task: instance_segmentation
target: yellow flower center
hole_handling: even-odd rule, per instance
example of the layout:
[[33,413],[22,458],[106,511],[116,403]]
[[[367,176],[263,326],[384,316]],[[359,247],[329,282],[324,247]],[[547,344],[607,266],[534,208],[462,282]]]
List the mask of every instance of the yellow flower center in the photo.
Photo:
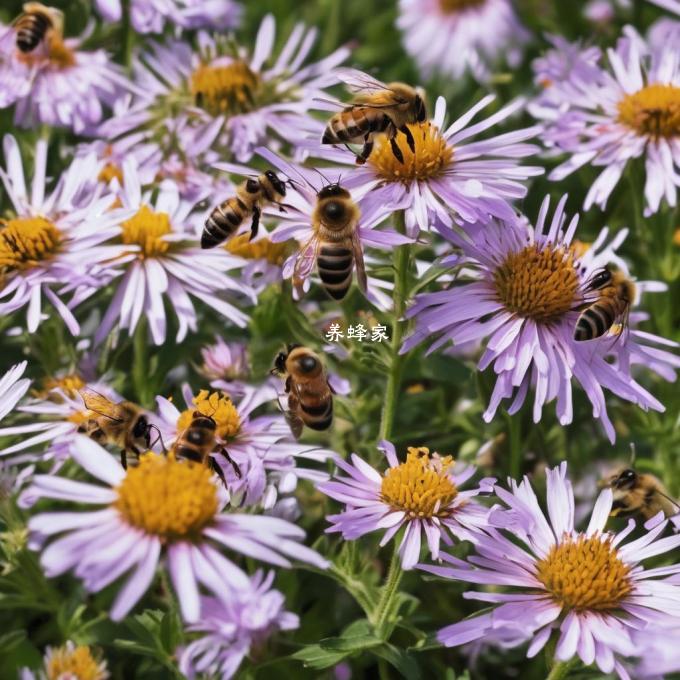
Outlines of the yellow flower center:
[[35,395],[41,398],[55,398],[55,394],[52,394],[53,390],[59,389],[71,398],[75,398],[79,390],[87,385],[78,374],[69,374],[61,377],[47,377],[42,381],[43,387],[41,390],[35,390]]
[[245,113],[254,109],[256,93],[260,86],[259,76],[251,70],[247,64],[241,61],[235,61],[224,65],[214,65],[202,64],[191,74],[190,87],[196,105],[204,109],[212,115]]
[[124,244],[139,245],[141,249],[141,258],[158,256],[166,252],[170,244],[162,239],[164,235],[171,233],[171,227],[169,215],[163,212],[156,212],[150,209],[147,205],[143,205],[133,217],[122,223],[122,234],[121,239]]
[[274,243],[270,239],[264,238],[251,242],[250,240],[250,233],[246,232],[238,235],[228,241],[224,248],[229,252],[245,259],[264,259],[271,264],[276,265],[281,265],[289,253],[289,248],[287,243]]
[[510,253],[502,264],[494,271],[494,282],[498,297],[506,309],[522,317],[529,318],[541,323],[549,323],[557,320],[573,308],[579,285],[579,281],[574,264],[575,255],[572,249],[554,248],[548,245],[542,246],[531,245],[518,252]]
[[414,138],[415,152],[410,149],[405,136],[402,132],[398,132],[395,140],[400,149],[403,156],[403,163],[398,160],[393,153],[390,141],[385,135],[379,135],[376,140],[374,148],[369,157],[368,161],[374,168],[377,174],[389,182],[407,182],[437,177],[451,164],[453,156],[453,149],[446,141],[437,127],[428,122],[407,125]]
[[0,268],[4,267],[15,270],[25,270],[36,266],[39,262],[48,260],[57,253],[61,244],[61,234],[55,225],[50,221],[42,217],[34,217],[30,218],[18,218],[7,221],[0,220],[0,226],[4,225],[0,231]]
[[116,178],[121,186],[123,185],[123,173],[121,168],[113,162],[107,162],[100,171],[97,178],[99,182],[107,184],[115,178]]
[[447,14],[451,14],[464,11],[470,9],[484,5],[487,0],[440,0],[440,7],[443,13]]
[[598,535],[587,538],[580,534],[576,539],[565,537],[562,542],[552,547],[547,557],[537,562],[537,577],[549,592],[557,603],[569,609],[581,610],[607,610],[616,609],[633,588],[630,576],[630,567],[622,562],[609,538],[604,540]]
[[237,435],[240,429],[240,418],[237,410],[229,396],[224,393],[213,392],[211,393],[207,390],[201,390],[193,400],[195,408],[183,411],[177,421],[177,429],[180,433],[190,425],[195,411],[211,417],[215,420],[217,427],[216,433],[219,438],[225,441]]
[[52,651],[46,665],[46,673],[48,680],[61,680],[65,677],[70,679],[75,677],[79,680],[103,680],[109,676],[105,669],[105,665],[97,662],[87,646],[79,646],[67,645]]
[[680,87],[672,85],[654,84],[649,85],[634,93],[625,96],[618,104],[619,115],[618,120],[631,128],[641,135],[650,137],[657,140],[661,137],[671,138],[680,136]]
[[171,452],[167,457],[148,452],[141,456],[139,466],[128,468],[125,478],[116,489],[118,497],[113,504],[127,523],[148,533],[157,535],[166,541],[197,538],[203,528],[212,522],[218,510],[217,488],[211,480],[212,473],[206,466],[188,461],[178,461]]
[[424,447],[408,447],[407,461],[386,471],[381,486],[381,499],[394,509],[403,511],[413,518],[430,518],[434,516],[445,516],[451,513],[448,507],[459,492],[449,475],[449,468],[454,464],[451,456],[440,457],[437,453],[430,454],[429,449]]

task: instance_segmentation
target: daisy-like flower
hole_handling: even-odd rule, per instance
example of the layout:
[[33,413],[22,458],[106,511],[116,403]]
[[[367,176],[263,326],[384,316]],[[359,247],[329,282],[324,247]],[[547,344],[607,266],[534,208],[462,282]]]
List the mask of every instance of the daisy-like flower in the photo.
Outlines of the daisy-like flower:
[[438,559],[441,541],[451,544],[450,534],[460,539],[469,539],[472,530],[484,524],[488,509],[472,499],[480,493],[492,491],[495,479],[483,479],[477,488],[463,491],[459,488],[476,472],[472,465],[455,471],[452,456],[441,456],[424,447],[409,447],[405,463],[399,463],[393,444],[384,440],[379,447],[385,454],[389,466],[383,474],[352,453],[350,464],[339,457],[335,458],[336,466],[350,476],[339,476],[330,481],[317,485],[320,491],[347,506],[343,512],[327,517],[333,524],[326,532],[341,532],[344,540],[353,540],[377,530],[386,530],[379,545],[386,545],[401,528],[406,528],[398,551],[404,569],[411,569],[419,560],[423,533],[432,559]]
[[250,374],[250,366],[248,352],[246,344],[242,342],[225,342],[221,336],[215,336],[215,344],[202,347],[201,352],[203,362],[198,371],[210,381],[212,386],[225,391],[232,395],[243,394],[244,390],[244,381]]
[[146,592],[154,579],[159,560],[164,557],[185,621],[196,622],[200,617],[200,585],[204,586],[224,604],[231,603],[235,590],[249,588],[250,581],[244,572],[220,552],[222,548],[283,567],[291,567],[290,558],[325,568],[328,564],[317,553],[301,544],[305,532],[294,525],[278,518],[223,512],[224,498],[210,470],[205,466],[175,459],[174,455],[143,454],[137,467],[123,468],[110,454],[87,437],[80,435],[75,438],[72,456],[81,466],[105,485],[46,475],[36,475],[29,491],[37,497],[95,505],[97,509],[75,512],[47,512],[31,517],[29,547],[42,550],[41,565],[49,578],[72,570],[89,592],[97,592],[127,574],[116,595],[110,614],[113,620],[123,619]]
[[643,680],[660,680],[669,675],[680,672],[680,651],[677,644],[680,634],[680,627],[676,625],[675,629],[666,629],[661,635],[658,630],[650,629],[639,630],[633,633],[633,638],[636,645],[640,650],[639,655],[640,659],[631,672],[631,677]]
[[511,67],[517,67],[521,62],[523,48],[530,36],[519,20],[513,8],[511,0],[400,0],[397,24],[403,33],[402,41],[406,50],[415,60],[424,78],[428,79],[438,73],[459,79],[468,69],[478,80],[487,80],[493,68],[504,61]]
[[676,0],[648,0],[651,2],[667,10],[680,16],[680,1]]
[[[293,185],[286,193],[285,212],[271,206],[265,207],[264,213],[276,218],[279,223],[268,236],[275,245],[293,239],[297,244],[292,253],[284,262],[281,274],[284,279],[294,278],[294,295],[297,299],[309,290],[311,275],[317,263],[312,254],[312,239],[315,235],[312,217],[318,201],[317,194],[324,186],[341,182],[343,187],[349,188],[342,172],[336,168],[324,168],[323,175],[288,161],[268,149],[258,148],[257,153],[287,177]],[[394,210],[391,206],[382,205],[374,200],[370,206],[366,206],[360,192],[355,192],[351,198],[356,203],[360,213],[357,232],[361,245],[384,249],[410,243],[414,240],[391,229],[382,227],[377,229]],[[368,283],[366,297],[380,309],[389,309],[392,298],[382,290],[391,290],[392,284],[368,275],[372,258],[364,254]],[[221,162],[214,164],[216,168],[227,172],[245,176],[257,174],[252,168],[238,164]],[[298,256],[306,254],[304,266],[295,273],[295,264]]]
[[676,44],[649,45],[628,26],[627,34],[619,40],[616,49],[607,50],[610,70],[602,68],[598,84],[583,83],[576,76],[571,79],[573,94],[569,110],[550,122],[544,134],[547,143],[557,145],[572,155],[549,174],[550,179],[560,181],[587,163],[604,169],[588,190],[584,204],[586,210],[595,204],[603,209],[629,163],[635,159],[644,159],[646,174],[644,193],[646,203],[645,216],[658,212],[663,198],[671,206],[676,206],[680,161],[677,150],[680,139],[680,58]]
[[[206,27],[225,30],[239,25],[242,13],[242,7],[232,0],[132,0],[129,10],[131,24],[137,33],[161,33],[167,21],[188,29]],[[120,0],[95,0],[96,11],[107,21],[112,22],[120,21],[122,17],[122,9]]]
[[[442,291],[418,296],[406,315],[416,319],[415,331],[402,346],[402,353],[432,336],[437,337],[429,352],[450,343],[456,344],[484,338],[486,347],[478,365],[482,371],[492,366],[497,378],[484,419],[490,423],[503,399],[513,399],[507,412],[515,414],[526,400],[530,388],[534,389],[533,418],[539,422],[544,404],[555,400],[560,423],[566,425],[572,421],[572,378],[580,383],[593,406],[593,416],[600,419],[610,440],[614,442],[615,432],[607,414],[603,388],[645,409],[664,410],[664,406],[631,376],[632,364],[641,364],[670,381],[675,379],[675,368],[680,367],[680,358],[653,345],[677,346],[672,342],[634,327],[645,315],[632,311],[626,329],[616,323],[600,337],[590,341],[574,341],[574,331],[586,290],[593,275],[612,262],[625,271],[625,264],[614,253],[627,234],[623,230],[608,245],[606,228],[590,247],[573,240],[579,215],[566,224],[565,195],[558,205],[552,220],[548,222],[549,196],[544,200],[535,229],[523,222],[509,223],[493,222],[466,235],[450,234],[450,241],[462,250],[463,255],[451,257],[455,267],[462,266],[476,278]],[[637,292],[665,290],[664,285],[653,282],[636,282]]]
[[43,669],[36,674],[26,668],[21,670],[21,680],[106,680],[110,677],[106,662],[98,660],[89,647],[84,645],[75,645],[72,641],[68,641],[65,645],[55,648],[48,647],[44,656]]
[[295,144],[306,137],[310,129],[309,111],[314,98],[324,95],[323,88],[336,82],[335,67],[348,56],[349,50],[341,48],[319,62],[303,66],[315,42],[316,29],[306,29],[300,23],[296,26],[278,56],[274,56],[275,20],[270,14],[262,21],[252,52],[234,47],[232,42],[199,34],[200,49],[196,53],[188,43],[177,41],[153,45],[139,57],[135,66],[136,84],[145,93],[136,99],[128,111],[108,121],[100,130],[106,139],[137,132],[147,139],[163,140],[161,146],[165,151],[198,157],[210,149],[213,159],[235,156],[240,161],[249,160],[258,145]]
[[122,95],[135,89],[124,76],[121,67],[114,63],[103,49],[90,52],[79,49],[82,39],[74,38],[64,39],[59,30],[51,30],[44,44],[27,54],[18,49],[16,45],[17,32],[14,26],[0,27],[0,106],[5,107],[15,104],[14,122],[16,126],[31,128],[41,124],[68,128],[79,134],[93,132],[95,127],[103,121],[105,108],[111,108]]
[[0,379],[0,420],[13,410],[17,404],[28,390],[31,380],[27,378],[22,378],[28,362],[24,361],[10,367]]
[[[296,462],[309,461],[323,462],[333,455],[331,451],[297,442],[292,438],[290,429],[283,415],[252,415],[263,404],[277,400],[277,392],[270,383],[257,388],[245,385],[241,399],[236,405],[227,394],[202,390],[195,396],[187,385],[183,390],[187,408],[180,412],[172,402],[157,396],[158,409],[161,420],[159,424],[165,444],[169,447],[190,424],[196,410],[215,419],[217,427],[213,458],[221,467],[231,495],[244,505],[260,504],[267,509],[273,506],[279,493],[289,493],[295,489],[298,478],[308,479],[316,483],[327,480],[327,473],[312,468],[298,467]],[[223,454],[224,449],[236,464],[237,468]]]
[[625,539],[635,527],[633,519],[618,535],[604,531],[613,501],[611,488],[603,490],[597,500],[586,531],[575,530],[573,492],[566,474],[566,462],[547,472],[547,518],[543,512],[527,478],[518,485],[512,480],[510,492],[497,486],[494,491],[508,509],[496,506],[489,515],[489,527],[475,535],[475,555],[464,560],[442,553],[446,566],[418,565],[424,570],[446,578],[496,587],[508,586],[518,589],[512,592],[468,592],[465,597],[491,603],[492,610],[443,628],[436,637],[446,646],[454,646],[480,639],[497,629],[512,626],[530,642],[527,655],[532,658],[543,648],[554,630],[558,636],[555,657],[562,662],[578,656],[587,667],[594,663],[604,673],[617,671],[622,678],[629,678],[618,657],[638,656],[640,648],[633,639],[635,631],[642,628],[664,636],[680,622],[680,586],[667,577],[680,572],[680,565],[647,569],[641,564],[645,559],[670,552],[680,546],[680,535],[659,539],[667,524],[663,521],[639,538],[626,544]]
[[71,310],[75,304],[72,299],[67,306],[61,296],[83,284],[95,289],[105,284],[100,277],[103,263],[122,253],[120,247],[105,243],[120,232],[118,225],[130,212],[123,209],[111,209],[115,197],[104,186],[92,191],[91,174],[97,162],[92,154],[76,157],[62,174],[51,193],[46,193],[47,144],[43,139],[36,145],[32,186],[29,194],[18,144],[14,137],[7,135],[3,139],[6,168],[0,168],[0,176],[11,204],[14,216],[0,220],[0,268],[3,273],[0,283],[0,315],[7,315],[26,307],[27,328],[32,334],[43,319],[42,308],[43,297],[47,298],[72,334],[79,334],[79,325]]
[[[122,244],[128,248],[128,255],[111,262],[111,268],[121,266],[124,270],[114,270],[122,275],[110,304],[95,335],[95,342],[100,343],[116,325],[132,334],[143,315],[148,322],[152,340],[157,346],[165,343],[167,327],[166,299],[173,310],[178,322],[176,341],[181,342],[190,330],[196,332],[197,318],[192,296],[209,306],[236,325],[242,327],[246,324],[247,316],[220,295],[226,291],[243,294],[256,301],[254,290],[229,276],[228,272],[241,268],[246,261],[223,251],[203,251],[196,240],[191,203],[181,200],[177,186],[170,179],[162,182],[156,198],[152,200],[150,191],[143,192],[135,164],[125,162],[123,169],[124,184],[120,191],[120,201],[133,215],[120,223]],[[82,290],[82,296],[87,297],[91,292]]]
[[284,595],[271,588],[274,575],[271,571],[267,576],[259,571],[250,580],[248,587],[234,593],[234,598],[226,605],[214,598],[203,598],[201,622],[188,627],[189,631],[204,634],[178,653],[180,671],[192,680],[198,674],[206,674],[227,680],[234,676],[245,656],[252,651],[256,652],[276,632],[296,629],[299,625],[299,616],[285,610]]
[[[343,174],[343,185],[364,195],[364,211],[370,211],[387,206],[392,210],[403,209],[405,213],[407,233],[415,237],[419,230],[427,231],[435,219],[448,227],[452,226],[452,217],[459,224],[489,221],[489,216],[512,220],[515,214],[512,203],[526,196],[527,190],[522,182],[544,172],[541,167],[520,165],[519,160],[538,153],[539,147],[525,142],[540,132],[540,127],[525,128],[480,140],[474,138],[518,112],[524,105],[523,99],[516,100],[480,122],[470,124],[476,115],[494,101],[495,97],[489,94],[447,127],[443,127],[447,112],[445,98],[438,97],[432,120],[407,125],[413,138],[414,152],[410,147],[404,134],[399,132],[395,140],[402,153],[403,163],[395,157],[389,139],[382,135],[378,138],[365,165],[355,167],[355,156],[340,148],[314,146],[310,153],[340,163],[351,164],[352,169]],[[359,71],[351,69],[340,69],[340,76],[351,89],[372,87],[378,90],[386,86]]]

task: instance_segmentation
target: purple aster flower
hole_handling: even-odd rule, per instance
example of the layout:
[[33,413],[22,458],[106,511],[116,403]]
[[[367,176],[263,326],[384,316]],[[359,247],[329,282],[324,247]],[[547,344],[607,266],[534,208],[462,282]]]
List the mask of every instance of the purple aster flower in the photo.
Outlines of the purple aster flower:
[[77,134],[90,133],[103,120],[105,107],[111,108],[124,93],[132,91],[134,87],[124,76],[121,67],[112,61],[104,50],[89,52],[79,50],[82,39],[70,38],[64,40],[58,31],[52,31],[46,43],[26,55],[16,47],[16,31],[14,26],[0,27],[0,107],[15,105],[14,122],[16,126],[31,128],[41,124],[70,128]]
[[[224,30],[238,26],[242,13],[242,7],[232,0],[132,0],[130,4],[130,19],[135,31],[141,34],[162,32],[166,21],[188,29],[207,27]],[[95,0],[95,6],[98,13],[108,22],[120,21],[122,17],[122,9],[120,0]]]
[[[447,578],[494,587],[493,592],[467,592],[464,597],[491,603],[491,610],[446,627],[438,632],[438,638],[445,646],[454,646],[480,639],[500,628],[512,626],[530,642],[527,655],[532,658],[543,648],[554,630],[558,637],[555,653],[557,660],[566,661],[578,656],[587,667],[594,663],[604,674],[616,670],[622,678],[628,678],[619,657],[639,656],[641,649],[633,635],[641,627],[662,636],[680,623],[680,586],[667,577],[680,572],[680,564],[648,569],[641,564],[647,558],[665,554],[680,546],[680,536],[659,538],[667,524],[665,520],[636,540],[624,544],[625,538],[636,528],[633,519],[618,535],[604,531],[613,501],[611,489],[606,489],[598,496],[586,531],[576,531],[574,524],[574,500],[571,485],[566,476],[566,462],[557,467],[547,472],[547,517],[539,507],[538,500],[526,477],[518,486],[512,479],[510,492],[497,486],[494,491],[508,509],[496,505],[488,516],[489,526],[475,536],[474,555],[464,560],[442,553],[446,566],[419,565],[423,570]],[[498,587],[516,587],[514,592],[499,592]]]
[[[482,99],[445,129],[446,103],[443,97],[438,97],[433,118],[429,121],[409,125],[416,151],[411,151],[404,134],[399,131],[396,141],[403,155],[403,163],[396,159],[387,137],[378,138],[366,164],[356,168],[354,155],[343,149],[316,145],[310,150],[313,155],[352,166],[343,176],[343,186],[366,194],[364,200],[365,210],[376,210],[379,206],[405,210],[407,234],[416,236],[419,230],[427,231],[435,220],[450,228],[453,220],[459,224],[489,221],[489,216],[505,219],[514,219],[513,202],[524,197],[528,191],[522,182],[545,171],[540,167],[519,165],[519,160],[539,152],[539,147],[524,142],[540,132],[540,127],[525,128],[480,140],[474,138],[518,112],[524,105],[523,99],[516,100],[480,122],[470,124],[474,117],[496,99],[492,94]],[[351,69],[340,69],[341,78],[353,88],[371,77]]]
[[[133,215],[120,223],[121,240],[127,250],[126,255],[110,263],[114,273],[122,277],[95,336],[95,343],[101,343],[116,325],[132,334],[143,315],[148,322],[152,340],[158,346],[166,340],[167,319],[164,301],[168,299],[179,324],[175,342],[182,342],[189,330],[196,332],[197,318],[192,296],[209,306],[236,325],[242,327],[246,324],[247,316],[220,295],[225,292],[240,293],[254,301],[257,297],[252,289],[230,276],[229,272],[243,267],[245,261],[222,250],[208,251],[201,249],[194,234],[197,217],[192,211],[193,205],[181,199],[176,184],[170,180],[163,181],[154,201],[151,191],[142,192],[136,165],[130,162],[123,165],[124,184],[119,195],[122,203]],[[83,299],[92,293],[84,289],[80,294]]]
[[220,552],[223,548],[283,567],[291,567],[290,558],[324,568],[328,565],[317,553],[301,544],[305,532],[280,518],[225,512],[223,490],[207,467],[152,453],[143,454],[138,465],[124,470],[115,458],[89,438],[78,434],[71,454],[81,466],[105,485],[46,475],[36,475],[29,491],[34,497],[47,498],[98,507],[91,510],[76,512],[45,512],[29,519],[30,548],[42,551],[41,564],[47,576],[51,578],[72,570],[89,592],[97,592],[127,574],[116,595],[110,614],[113,620],[123,619],[146,592],[154,579],[158,563],[163,556],[186,622],[197,622],[201,615],[200,588],[201,584],[226,605],[232,602],[235,590],[244,590],[251,585],[247,575]]
[[544,134],[547,143],[569,152],[570,157],[550,173],[550,179],[560,181],[588,163],[603,170],[589,189],[584,204],[586,210],[595,204],[603,210],[629,162],[635,159],[644,159],[646,172],[644,194],[646,202],[645,215],[649,216],[659,210],[663,198],[671,206],[676,206],[680,161],[677,149],[680,139],[680,124],[676,113],[680,102],[680,53],[673,42],[655,46],[644,41],[631,27],[627,27],[625,36],[619,40],[616,49],[608,49],[609,71],[602,68],[598,82],[583,82],[575,72],[570,83],[572,95],[568,110],[555,118],[533,111],[549,123]]
[[233,395],[242,394],[244,390],[243,380],[250,376],[250,361],[246,344],[238,341],[227,342],[220,336],[215,335],[215,344],[204,346],[201,350],[203,362],[199,370],[204,377],[211,381],[211,386],[224,390]]
[[680,16],[680,0],[648,0],[651,2],[667,10]]
[[96,163],[94,156],[90,154],[75,158],[59,178],[51,193],[46,193],[47,142],[41,139],[36,146],[32,186],[29,194],[18,144],[14,137],[7,135],[3,139],[6,168],[0,168],[0,175],[14,215],[8,219],[0,219],[0,267],[5,271],[0,286],[0,315],[8,315],[26,307],[27,329],[33,334],[45,316],[42,312],[42,297],[47,298],[73,335],[79,334],[79,325],[71,310],[77,304],[72,299],[67,306],[61,297],[83,285],[96,289],[105,284],[100,277],[104,262],[121,254],[120,247],[104,243],[120,232],[118,224],[129,215],[129,211],[111,208],[115,198],[106,187],[92,190],[91,175]]
[[109,139],[136,132],[146,139],[162,140],[161,147],[168,152],[180,152],[197,158],[210,150],[212,160],[234,156],[241,161],[248,161],[258,145],[279,146],[284,142],[295,145],[308,135],[312,122],[307,113],[314,99],[324,94],[323,88],[336,83],[335,67],[349,56],[348,48],[340,48],[321,61],[303,66],[314,44],[317,29],[306,29],[300,24],[296,25],[278,56],[274,55],[275,21],[270,14],[263,19],[252,51],[234,47],[231,42],[202,33],[198,37],[200,48],[196,53],[188,43],[175,40],[164,44],[152,44],[137,60],[135,66],[136,84],[143,92],[127,111],[107,122],[101,129],[101,136]]
[[[288,161],[267,149],[259,148],[256,153],[289,178],[293,186],[287,190],[285,212],[273,207],[265,207],[264,214],[277,218],[279,223],[270,234],[271,241],[276,244],[293,239],[300,244],[283,264],[282,275],[284,279],[292,278],[298,255],[309,247],[314,233],[312,226],[312,215],[318,200],[317,194],[323,186],[342,180],[342,186],[347,186],[341,171],[334,168],[324,168],[323,175]],[[356,202],[361,214],[358,226],[358,234],[361,244],[383,249],[389,249],[414,241],[392,229],[378,228],[392,212],[392,207],[373,202],[367,208],[359,191],[351,198]],[[390,308],[392,298],[381,289],[391,291],[392,283],[368,275],[373,258],[364,255],[368,279],[368,289],[365,293],[368,299],[382,309]],[[309,290],[311,274],[315,266],[315,258],[309,257],[305,268],[294,281],[294,295],[298,298]],[[249,167],[231,163],[216,163],[214,167],[227,172],[246,176],[258,173]]]
[[[416,319],[415,332],[403,343],[402,353],[433,336],[438,337],[428,351],[433,351],[451,342],[455,345],[479,339],[486,339],[486,348],[479,363],[480,371],[492,366],[497,380],[483,419],[490,423],[503,399],[512,399],[507,412],[515,414],[526,400],[530,388],[534,388],[533,411],[534,422],[541,420],[543,405],[555,400],[560,424],[565,425],[572,421],[572,377],[582,386],[593,407],[593,416],[600,419],[611,442],[616,436],[607,414],[603,388],[645,409],[664,410],[664,406],[633,378],[630,367],[638,363],[673,382],[680,358],[654,345],[678,346],[672,342],[634,327],[647,316],[636,311],[630,313],[628,326],[624,329],[615,324],[600,337],[590,341],[574,341],[574,330],[586,289],[594,274],[613,262],[625,272],[625,264],[614,253],[627,234],[625,229],[607,244],[608,230],[604,229],[591,246],[572,241],[579,218],[576,214],[568,224],[564,211],[566,195],[558,205],[552,220],[548,222],[549,196],[543,202],[535,229],[524,222],[504,223],[495,221],[464,236],[451,233],[448,239],[463,252],[442,263],[464,268],[475,278],[441,291],[418,296],[406,315]],[[652,282],[636,282],[637,292],[664,290],[664,285]]]
[[10,367],[0,379],[0,420],[12,411],[27,391],[31,383],[30,379],[22,377],[27,365],[27,361],[23,361]]
[[676,623],[674,628],[665,629],[661,635],[658,630],[653,628],[638,630],[633,633],[633,639],[636,645],[640,649],[638,662],[631,671],[631,677],[640,680],[662,680],[669,675],[680,672],[680,652],[677,641],[680,637],[680,626]]
[[529,39],[529,34],[519,21],[510,0],[400,0],[397,24],[403,33],[402,41],[406,50],[415,60],[423,77],[427,80],[437,73],[459,79],[468,69],[478,80],[488,80],[494,67],[505,61],[511,67],[516,68],[521,63],[523,47]]
[[342,512],[328,517],[332,525],[326,532],[341,532],[344,540],[353,540],[377,530],[386,530],[379,545],[386,545],[401,528],[405,529],[399,549],[400,560],[404,569],[411,569],[419,560],[423,533],[433,560],[439,557],[440,541],[451,544],[450,534],[460,539],[471,539],[471,532],[484,524],[489,510],[472,499],[480,493],[491,492],[495,479],[483,479],[477,488],[466,490],[459,489],[475,472],[475,468],[470,466],[456,470],[451,456],[441,456],[424,447],[409,447],[405,463],[399,463],[393,444],[384,440],[378,448],[385,453],[389,467],[384,473],[380,473],[357,455],[352,453],[350,464],[339,457],[335,458],[336,466],[350,476],[339,476],[330,481],[317,485],[320,491],[347,506]]
[[[180,412],[174,404],[161,397],[157,397],[160,419],[159,425],[166,446],[170,446],[191,422],[194,412],[199,411],[214,418],[217,425],[215,450],[212,455],[223,471],[232,500],[242,505],[259,504],[268,509],[274,505],[279,493],[290,493],[295,490],[298,478],[308,479],[316,483],[327,480],[328,475],[321,470],[297,466],[304,461],[324,462],[332,455],[331,451],[295,441],[283,414],[253,416],[255,410],[264,404],[277,399],[276,389],[269,383],[257,388],[244,386],[243,395],[236,405],[227,394],[202,390],[195,396],[187,385],[183,390],[187,409]],[[238,467],[238,472],[222,453],[223,448]]]
[[227,605],[214,598],[203,597],[201,622],[188,627],[189,632],[203,633],[200,637],[178,652],[180,671],[192,680],[198,674],[207,674],[226,680],[234,676],[245,656],[250,652],[256,652],[276,632],[296,629],[299,625],[299,616],[285,610],[284,595],[271,588],[274,575],[272,571],[266,576],[259,570],[250,580],[247,587],[234,593],[234,597]]
[[22,669],[20,673],[20,680],[107,680],[111,677],[105,661],[99,659],[87,645],[75,645],[72,641],[68,641],[59,648],[47,647],[43,662],[43,669],[36,674],[28,669]]

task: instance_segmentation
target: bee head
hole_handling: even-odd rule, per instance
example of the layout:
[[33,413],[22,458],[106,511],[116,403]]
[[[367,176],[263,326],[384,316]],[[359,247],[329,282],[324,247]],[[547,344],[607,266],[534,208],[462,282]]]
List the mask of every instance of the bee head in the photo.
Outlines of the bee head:
[[279,352],[275,358],[274,367],[271,373],[277,373],[281,374],[286,372],[286,360],[289,352]]
[[603,288],[608,285],[612,280],[613,276],[611,270],[605,266],[604,268],[594,274],[590,280],[587,287],[588,290],[597,290]]
[[415,110],[416,122],[425,122],[427,118],[427,112],[425,102],[423,97],[419,91],[416,95],[414,105]]
[[142,415],[137,420],[134,425],[132,433],[135,438],[144,440],[148,447],[150,442],[150,427],[146,416]]
[[321,216],[324,223],[332,225],[340,223],[344,225],[348,220],[347,199],[351,200],[351,196],[349,192],[337,183],[327,185],[320,190],[317,195]]
[[627,468],[615,477],[612,483],[612,486],[617,489],[629,489],[633,487],[637,481],[638,477],[637,473],[632,468]]
[[271,170],[267,170],[265,173],[266,178],[268,179],[274,189],[279,195],[284,196],[286,195],[286,190],[285,183]]

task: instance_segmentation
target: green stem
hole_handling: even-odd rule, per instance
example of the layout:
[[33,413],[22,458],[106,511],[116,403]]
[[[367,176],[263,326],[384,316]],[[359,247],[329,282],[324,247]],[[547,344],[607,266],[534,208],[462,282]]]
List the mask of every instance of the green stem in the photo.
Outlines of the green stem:
[[135,392],[138,403],[143,406],[148,406],[149,388],[150,383],[148,353],[147,323],[145,318],[141,317],[134,332],[133,341],[133,354],[132,379]]
[[546,677],[546,680],[562,680],[568,677],[570,672],[577,662],[575,658],[568,661],[557,661],[552,667],[549,673]]
[[519,419],[519,413],[515,417],[508,415],[508,428],[510,455],[509,476],[513,479],[518,480],[521,473],[522,452],[521,429],[521,423]]
[[[392,434],[398,394],[400,387],[404,356],[399,354],[406,323],[403,319],[408,293],[408,272],[410,256],[410,248],[404,245],[395,247],[394,254],[393,322],[389,369],[379,431],[379,440],[389,439]],[[405,230],[403,212],[395,213],[395,219],[398,229],[402,234]]]
[[131,22],[131,4],[130,0],[122,0],[122,29],[123,33],[122,54],[123,64],[129,69],[132,63],[132,58],[135,36],[135,32]]
[[375,613],[375,626],[376,632],[380,637],[386,634],[386,625],[391,609],[393,600],[398,590],[403,575],[403,571],[400,558],[398,552],[398,544],[395,539],[395,546],[388,572]]

